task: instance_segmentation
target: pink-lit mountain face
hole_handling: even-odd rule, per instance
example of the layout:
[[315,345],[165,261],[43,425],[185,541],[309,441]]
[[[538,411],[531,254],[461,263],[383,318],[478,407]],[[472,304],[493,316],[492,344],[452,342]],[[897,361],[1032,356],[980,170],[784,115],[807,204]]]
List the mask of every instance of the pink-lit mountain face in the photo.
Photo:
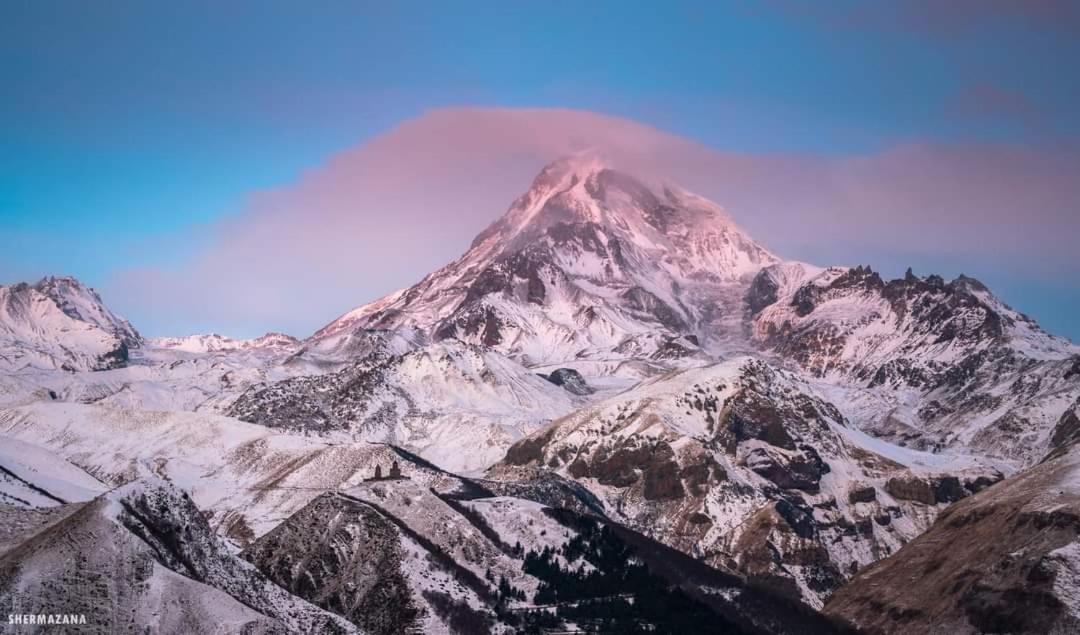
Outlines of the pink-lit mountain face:
[[598,356],[625,360],[691,354],[702,348],[709,350],[741,338],[742,296],[757,271],[780,260],[740,230],[720,206],[667,183],[650,184],[610,167],[593,154],[582,154],[550,163],[502,217],[476,237],[466,254],[412,287],[356,309],[315,333],[310,343],[324,349],[358,329],[416,329],[435,341],[450,338],[491,347],[529,365],[551,364]]

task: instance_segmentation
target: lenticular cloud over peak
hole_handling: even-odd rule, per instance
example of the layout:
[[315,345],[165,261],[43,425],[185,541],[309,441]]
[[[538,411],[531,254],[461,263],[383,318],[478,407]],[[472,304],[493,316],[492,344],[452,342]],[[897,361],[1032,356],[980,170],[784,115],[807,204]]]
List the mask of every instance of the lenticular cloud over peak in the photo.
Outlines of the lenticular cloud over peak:
[[[754,238],[786,258],[852,263],[873,253],[887,265],[946,255],[964,262],[977,274],[982,260],[1003,253],[1014,254],[1019,267],[1036,275],[1052,269],[1078,271],[1080,264],[1064,237],[1080,230],[1069,206],[1080,188],[1070,176],[1080,169],[1075,157],[1054,157],[1007,148],[913,144],[851,159],[801,155],[756,155],[723,151],[629,120],[590,112],[558,109],[455,108],[434,110],[329,159],[286,187],[253,195],[242,210],[203,231],[191,258],[171,268],[127,270],[110,281],[110,295],[139,303],[120,307],[135,320],[171,332],[181,324],[208,324],[239,334],[259,334],[271,328],[304,336],[345,310],[410,284],[465,252],[475,235],[501,216],[547,164],[560,157],[588,155],[643,179],[671,181],[724,207]],[[964,229],[977,220],[985,230],[970,233]]]

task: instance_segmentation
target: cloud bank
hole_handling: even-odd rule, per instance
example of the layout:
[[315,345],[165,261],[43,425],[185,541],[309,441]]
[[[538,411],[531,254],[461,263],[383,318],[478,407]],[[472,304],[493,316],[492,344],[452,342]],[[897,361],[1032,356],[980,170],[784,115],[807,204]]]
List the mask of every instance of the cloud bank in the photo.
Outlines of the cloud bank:
[[725,206],[738,222],[761,242],[783,256],[829,264],[956,266],[974,275],[1001,270],[1049,283],[1080,274],[1080,254],[1073,243],[1080,230],[1080,160],[1075,154],[999,146],[966,146],[914,143],[867,156],[756,155],[719,151],[635,122],[589,112],[551,109],[473,109],[433,110],[351,150],[339,154],[289,187],[253,195],[243,210],[199,234],[194,257],[172,268],[124,270],[106,288],[129,317],[155,335],[196,324],[242,336],[271,329],[306,335],[344,311],[408,284],[464,252],[473,236],[501,215],[547,161],[587,147],[600,148],[623,170],[669,178]]

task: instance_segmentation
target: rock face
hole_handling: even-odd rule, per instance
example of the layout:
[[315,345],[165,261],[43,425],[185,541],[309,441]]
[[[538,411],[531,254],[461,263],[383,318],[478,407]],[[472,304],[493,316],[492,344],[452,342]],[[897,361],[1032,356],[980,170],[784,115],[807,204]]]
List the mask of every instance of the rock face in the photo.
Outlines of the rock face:
[[143,340],[130,324],[107,309],[96,292],[72,278],[47,277],[32,286],[24,283],[0,287],[0,369],[6,372],[17,372],[25,369],[78,371],[99,370],[122,367],[127,363],[130,349],[141,345]]
[[616,358],[648,357],[664,339],[690,334],[705,344],[741,336],[742,298],[750,278],[760,267],[778,262],[775,256],[746,236],[717,205],[668,184],[650,185],[609,167],[592,154],[561,159],[547,166],[501,219],[479,234],[466,254],[413,286],[348,313],[315,334],[310,342],[320,345],[364,329],[416,328],[436,339],[452,338],[493,348],[528,365],[555,363],[604,352]]
[[848,619],[867,633],[952,632],[1066,633],[1080,630],[1080,575],[1080,448],[1072,446],[1062,448],[1034,467],[945,509],[928,531],[891,556],[865,569],[830,599],[825,612]]
[[815,396],[808,384],[761,361],[743,358],[700,369],[676,372],[579,411],[510,448],[503,463],[489,471],[493,478],[511,478],[513,466],[541,466],[577,480],[598,495],[608,515],[662,542],[717,566],[731,568],[818,606],[856,570],[893,551],[922,531],[955,492],[946,487],[940,502],[928,484],[929,497],[895,496],[891,482],[943,482],[944,477],[915,476],[909,469],[853,442],[858,437],[833,405]]
[[[289,594],[265,578],[255,568],[230,553],[185,493],[156,478],[131,483],[85,504],[67,506],[47,518],[24,524],[21,536],[9,537],[0,552],[0,601],[25,613],[85,614],[87,623],[79,632],[110,633],[139,629],[150,623],[167,632],[211,633],[224,629],[237,632],[315,632],[340,633],[358,632],[350,623]],[[12,514],[0,516],[6,524],[18,521]]]

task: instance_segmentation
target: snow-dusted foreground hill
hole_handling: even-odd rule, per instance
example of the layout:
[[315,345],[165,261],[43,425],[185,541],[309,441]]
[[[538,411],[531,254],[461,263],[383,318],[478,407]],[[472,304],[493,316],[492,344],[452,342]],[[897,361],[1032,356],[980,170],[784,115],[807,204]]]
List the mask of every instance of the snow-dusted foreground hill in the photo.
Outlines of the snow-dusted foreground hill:
[[973,633],[990,632],[1038,633],[1073,633],[1080,629],[1080,468],[1080,450],[1073,441],[1058,447],[1041,463],[944,511],[930,529],[891,557],[870,566],[831,599],[825,610],[849,620],[870,633],[929,632]]
[[186,494],[168,482],[150,478],[135,481],[85,503],[41,510],[0,506],[0,602],[12,613],[78,615],[86,619],[79,632],[110,633],[142,630],[149,625],[159,632],[308,632],[345,633],[360,632],[353,625],[290,594],[268,580],[256,568],[236,556],[211,529]]
[[[555,627],[566,621],[535,607],[562,605],[582,624],[611,618],[611,602],[626,603],[628,624],[644,619],[662,626],[720,624],[751,632],[836,633],[838,626],[783,595],[750,587],[736,574],[714,570],[643,537],[565,509],[555,510],[540,502],[574,494],[573,488],[549,481],[511,484],[461,479],[381,444],[330,445],[217,416],[187,413],[136,414],[94,405],[44,403],[6,411],[0,421],[5,448],[15,443],[37,468],[63,465],[67,479],[23,469],[24,484],[50,499],[40,503],[10,499],[0,506],[0,598],[32,614],[44,609],[86,615],[97,632],[114,632],[131,624],[155,624],[168,632],[183,627],[197,633],[253,628],[276,632],[377,632],[512,632],[536,623]],[[636,602],[657,588],[671,586],[672,598],[693,612],[666,615],[661,607]],[[506,487],[524,497],[497,495],[487,487]],[[373,481],[377,465],[384,476],[400,470],[401,477]],[[17,438],[43,438],[48,447],[30,446]],[[105,483],[128,483],[100,496]],[[625,578],[628,563],[636,567],[632,583]],[[231,545],[247,545],[240,560]],[[560,570],[537,562],[560,562]],[[613,561],[607,550],[622,551]],[[315,606],[344,619],[333,619]]]

